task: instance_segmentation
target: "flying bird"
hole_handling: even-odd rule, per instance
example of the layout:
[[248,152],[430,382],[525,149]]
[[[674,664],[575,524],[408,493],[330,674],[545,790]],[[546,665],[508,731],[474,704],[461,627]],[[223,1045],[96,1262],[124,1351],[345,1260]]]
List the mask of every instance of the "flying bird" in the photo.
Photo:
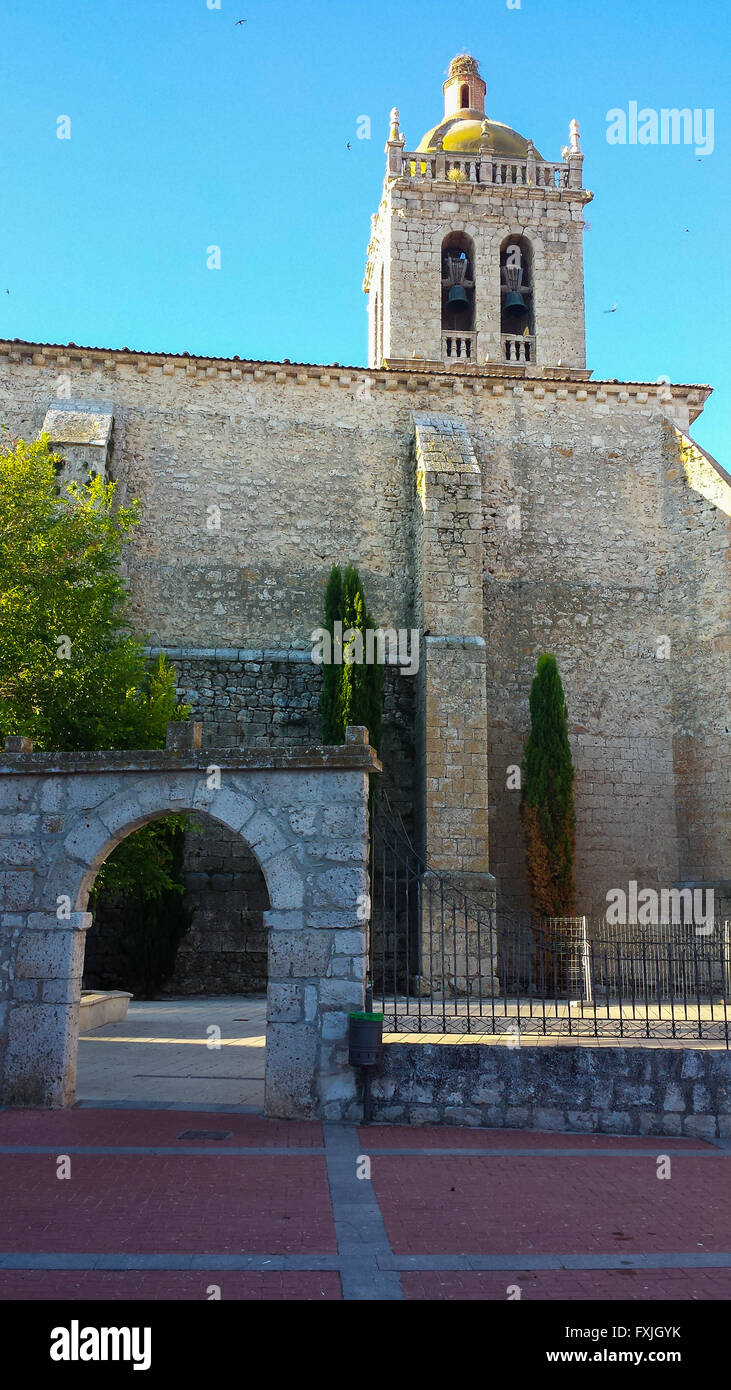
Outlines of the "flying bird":
[[351,148],[351,142],[348,141],[346,144],[346,147],[349,151]]
[[247,22],[246,19],[241,19],[235,22],[235,27],[237,27]]
[[615,303],[612,307],[611,309],[603,311],[605,313],[613,313],[617,311],[617,304]]

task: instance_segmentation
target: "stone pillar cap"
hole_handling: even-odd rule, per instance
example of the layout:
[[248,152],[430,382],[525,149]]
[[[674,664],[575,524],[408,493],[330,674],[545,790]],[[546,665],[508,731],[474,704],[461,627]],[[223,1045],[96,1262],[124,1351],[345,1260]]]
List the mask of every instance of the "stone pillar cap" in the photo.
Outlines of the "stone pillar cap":
[[171,751],[200,750],[202,744],[202,723],[193,721],[180,722],[176,721],[168,723],[166,731],[166,750]]

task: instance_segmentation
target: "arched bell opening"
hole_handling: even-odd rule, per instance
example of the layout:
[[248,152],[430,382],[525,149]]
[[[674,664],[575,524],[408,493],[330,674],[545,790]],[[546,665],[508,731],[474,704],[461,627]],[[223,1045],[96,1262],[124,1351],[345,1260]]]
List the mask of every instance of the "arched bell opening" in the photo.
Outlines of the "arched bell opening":
[[470,96],[468,83],[461,86],[460,99],[460,105],[461,109],[469,109],[470,105]]
[[474,332],[475,300],[474,247],[470,238],[463,233],[452,233],[443,241],[442,249],[442,333],[466,334]]
[[[534,337],[535,333],[532,247],[524,237],[514,235],[505,239],[501,247],[500,260],[501,332],[506,360],[532,361],[534,357]],[[521,346],[517,339],[526,339]]]

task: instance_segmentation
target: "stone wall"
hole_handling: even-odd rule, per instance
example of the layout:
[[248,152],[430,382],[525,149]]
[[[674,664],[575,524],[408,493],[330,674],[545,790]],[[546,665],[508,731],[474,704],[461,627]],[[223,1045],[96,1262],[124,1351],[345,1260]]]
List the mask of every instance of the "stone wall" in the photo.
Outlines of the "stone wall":
[[[490,867],[502,892],[521,905],[526,901],[516,791],[507,790],[507,769],[520,763],[528,725],[528,696],[538,654],[555,652],[566,689],[577,779],[579,908],[590,915],[603,911],[607,890],[633,879],[648,887],[692,878],[729,879],[723,819],[727,674],[725,664],[729,486],[708,461],[684,463],[668,415],[684,432],[703,406],[707,389],[593,381],[551,372],[380,370],[221,361],[0,343],[0,415],[13,432],[31,437],[39,428],[63,378],[74,398],[113,402],[113,470],[123,497],[140,496],[143,517],[128,558],[135,622],[153,645],[209,653],[180,672],[219,726],[276,745],[306,740],[314,723],[316,676],[278,661],[238,665],[225,654],[233,649],[306,653],[310,631],[320,623],[325,582],[332,562],[358,564],[376,623],[408,628],[422,607],[418,540],[422,514],[415,490],[414,413],[435,411],[465,426],[482,473],[484,626],[487,668]],[[395,744],[384,743],[387,776],[407,788],[413,767],[407,702],[416,700],[416,681],[399,677],[402,689],[391,723]],[[671,659],[657,659],[657,639],[670,637]],[[220,509],[221,530],[209,530],[212,506]]]
[[407,1044],[395,1041],[385,1045],[383,1067],[372,1082],[373,1116],[376,1121],[417,1124],[447,1124],[580,1133],[682,1135],[703,1139],[731,1139],[731,1056],[724,1049],[562,1045],[506,1047],[481,1044]]
[[[192,706],[191,718],[203,720],[218,747],[287,748],[319,743],[322,734],[319,709],[322,668],[311,661],[309,651],[207,650],[179,647],[151,648],[152,656],[164,651],[176,669],[179,698]],[[398,667],[387,666],[384,679],[382,749],[384,765],[383,784],[390,798],[409,825],[413,821],[416,678],[402,674]]]
[[577,889],[582,912],[602,914],[608,888],[625,887],[630,878],[645,886],[670,886],[678,880],[728,878],[728,757],[722,746],[726,721],[729,522],[731,489],[709,463],[703,478],[682,467],[677,434],[649,405],[640,412],[599,390],[582,411],[540,399],[527,411],[514,396],[513,437],[478,423],[480,452],[492,462],[486,475],[485,598],[490,726],[491,868],[501,889],[520,906],[527,906],[518,790],[509,786],[508,769],[520,764],[529,721],[528,696],[538,654],[544,649],[556,654],[567,699],[571,743],[577,777]]
[[198,821],[198,828],[187,835],[184,865],[185,902],[192,915],[191,927],[180,943],[173,975],[162,992],[168,995],[208,994],[213,995],[262,993],[267,988],[267,934],[263,919],[269,903],[265,880],[254,855],[241,837],[206,817]]

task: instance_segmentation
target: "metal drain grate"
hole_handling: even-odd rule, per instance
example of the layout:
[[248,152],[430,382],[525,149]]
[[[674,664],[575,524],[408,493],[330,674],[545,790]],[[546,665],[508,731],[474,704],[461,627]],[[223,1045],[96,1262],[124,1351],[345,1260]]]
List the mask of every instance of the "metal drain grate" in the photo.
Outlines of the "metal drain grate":
[[232,1131],[207,1131],[187,1130],[176,1136],[180,1140],[197,1140],[224,1141],[232,1136]]

